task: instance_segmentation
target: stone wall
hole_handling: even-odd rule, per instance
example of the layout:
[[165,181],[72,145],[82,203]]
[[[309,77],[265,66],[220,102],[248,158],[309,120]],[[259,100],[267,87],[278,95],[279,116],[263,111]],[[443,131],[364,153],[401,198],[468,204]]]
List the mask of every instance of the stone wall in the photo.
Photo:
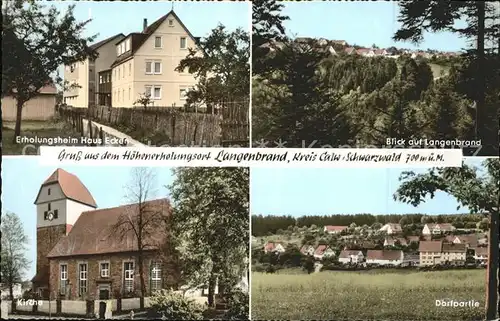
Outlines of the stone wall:
[[[115,298],[123,296],[123,265],[125,261],[135,261],[134,282],[134,290],[138,294],[140,290],[140,281],[139,268],[137,263],[137,259],[132,253],[116,253],[118,254],[95,255],[84,257],[74,257],[51,259],[50,266],[50,277],[51,297],[56,298],[60,296],[60,264],[67,264],[68,268],[68,277],[69,283],[66,287],[68,293],[61,298],[64,300],[94,300],[99,298],[99,284],[106,284],[110,286],[110,298]],[[177,286],[179,279],[176,267],[172,262],[164,262],[162,268],[163,287]],[[87,263],[88,274],[87,289],[87,295],[83,297],[79,296],[78,277],[78,269],[80,263]],[[149,286],[150,276],[150,262],[155,257],[151,254],[146,254],[144,261],[144,276],[147,294],[150,292]],[[106,261],[110,263],[110,276],[105,278],[101,278],[99,267],[102,261]]]

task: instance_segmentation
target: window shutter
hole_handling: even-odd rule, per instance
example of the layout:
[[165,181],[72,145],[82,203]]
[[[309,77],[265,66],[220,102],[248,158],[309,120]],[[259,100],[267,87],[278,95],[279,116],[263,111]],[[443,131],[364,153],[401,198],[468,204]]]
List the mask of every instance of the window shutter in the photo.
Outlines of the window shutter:
[[44,211],[44,220],[47,220],[47,217],[48,211]]
[[58,210],[56,210],[58,209],[54,210],[54,219],[57,219],[58,217]]

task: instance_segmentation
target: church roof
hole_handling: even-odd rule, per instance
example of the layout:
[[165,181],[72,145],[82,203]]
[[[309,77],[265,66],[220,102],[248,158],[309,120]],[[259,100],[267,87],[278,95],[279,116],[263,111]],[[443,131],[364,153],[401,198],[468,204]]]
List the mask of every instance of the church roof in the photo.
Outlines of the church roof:
[[142,208],[143,217],[152,220],[156,223],[147,225],[143,231],[144,239],[143,244],[147,244],[144,250],[153,250],[161,246],[166,236],[166,226],[155,220],[160,217],[165,218],[171,214],[172,209],[170,203],[167,199],[159,199],[157,200],[149,201],[138,204],[132,204],[111,208],[88,211],[82,213],[75,223],[69,234],[61,239],[52,250],[48,254],[49,258],[63,257],[83,255],[90,255],[137,251],[137,240],[135,235],[128,224],[130,221],[135,222],[139,212],[139,208]]
[[39,194],[42,187],[51,184],[58,183],[60,187],[62,192],[67,198],[92,207],[97,208],[97,204],[89,191],[76,175],[70,173],[62,169],[58,168],[45,180],[40,189]]

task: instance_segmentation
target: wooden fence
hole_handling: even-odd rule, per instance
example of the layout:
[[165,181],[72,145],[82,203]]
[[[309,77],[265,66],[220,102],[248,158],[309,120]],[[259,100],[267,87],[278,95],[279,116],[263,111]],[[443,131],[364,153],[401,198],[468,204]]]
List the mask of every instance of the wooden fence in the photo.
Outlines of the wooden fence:
[[[92,128],[92,121],[112,127],[119,128],[125,127],[133,131],[139,129],[146,134],[161,133],[166,135],[171,146],[183,145],[188,146],[229,146],[236,145],[247,148],[249,144],[249,106],[248,102],[222,102],[216,113],[206,112],[186,112],[179,108],[165,107],[145,107],[134,108],[99,106],[87,108],[59,107],[59,115],[69,123],[80,133],[88,133],[83,124],[83,119],[88,119],[90,128]],[[93,137],[103,134],[91,131]],[[139,140],[139,137],[132,137]]]

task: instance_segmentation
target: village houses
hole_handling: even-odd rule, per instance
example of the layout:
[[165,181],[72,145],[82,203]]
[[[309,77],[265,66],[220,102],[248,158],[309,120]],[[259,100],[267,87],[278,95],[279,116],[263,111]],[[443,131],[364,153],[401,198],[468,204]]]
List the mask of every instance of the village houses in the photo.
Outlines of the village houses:
[[388,265],[397,266],[403,264],[404,255],[403,251],[399,250],[367,250],[366,262],[367,264]]
[[285,252],[285,246],[280,242],[267,242],[265,246],[264,247],[264,252],[267,253],[281,253]]
[[345,264],[357,264],[363,262],[364,258],[363,252],[359,250],[344,250],[340,252],[338,259],[339,262]]
[[316,259],[321,260],[324,258],[330,257],[334,257],[336,255],[334,250],[329,247],[330,246],[324,245],[319,245],[316,249],[313,256],[314,256]]
[[324,232],[330,234],[338,234],[348,229],[348,226],[338,226],[326,225],[328,226],[324,226]]
[[454,263],[463,264],[466,260],[467,248],[465,244],[449,243],[441,241],[421,241],[419,245],[420,263],[421,266],[430,265],[434,265],[448,263]]
[[66,67],[65,72],[65,79],[81,87],[64,92],[64,103],[75,107],[86,108],[95,104],[116,107],[135,107],[138,99],[144,96],[148,96],[152,102],[152,106],[167,107],[173,106],[182,107],[186,100],[188,91],[196,86],[197,82],[193,75],[186,70],[175,71],[181,60],[187,56],[190,48],[198,49],[198,38],[193,36],[173,10],[150,24],[144,18],[142,30],[125,35],[119,34],[111,37],[91,46],[98,54],[98,58],[94,62],[89,60]]
[[379,231],[384,232],[388,235],[392,235],[401,233],[402,231],[401,225],[399,224],[393,223],[389,223],[382,226]]
[[448,223],[442,223],[438,224],[425,224],[422,230],[422,234],[425,235],[437,235],[445,233],[447,233],[455,231],[456,229],[452,224]]

